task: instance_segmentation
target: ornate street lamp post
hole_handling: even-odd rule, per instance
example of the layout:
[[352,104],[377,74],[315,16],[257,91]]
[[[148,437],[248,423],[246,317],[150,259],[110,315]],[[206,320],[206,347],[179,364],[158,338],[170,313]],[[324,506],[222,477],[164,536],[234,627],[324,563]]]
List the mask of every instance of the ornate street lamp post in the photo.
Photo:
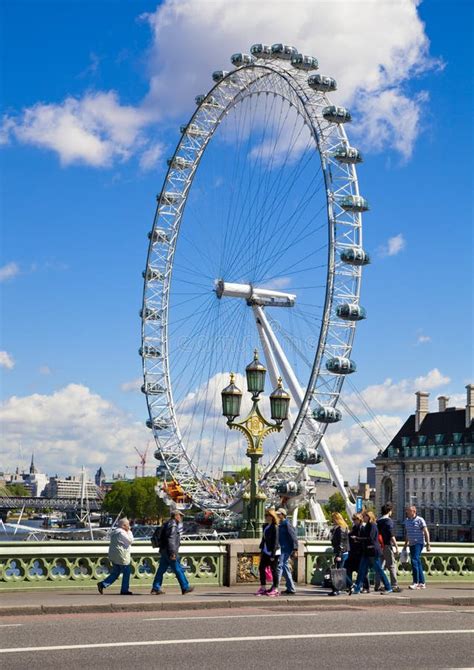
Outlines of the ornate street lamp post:
[[290,395],[282,388],[281,377],[278,381],[278,386],[270,396],[271,416],[272,422],[268,421],[261,413],[258,406],[259,398],[264,389],[265,384],[266,368],[259,360],[255,349],[253,361],[246,367],[247,389],[252,395],[252,409],[246,418],[240,422],[233,421],[240,415],[242,393],[235,384],[234,372],[230,376],[230,384],[221,391],[223,414],[227,419],[228,428],[242,432],[247,440],[247,455],[251,460],[250,497],[244,494],[244,523],[242,531],[242,537],[259,537],[264,520],[264,507],[266,496],[258,487],[259,472],[259,461],[263,455],[263,441],[271,432],[280,432],[284,420],[288,418]]

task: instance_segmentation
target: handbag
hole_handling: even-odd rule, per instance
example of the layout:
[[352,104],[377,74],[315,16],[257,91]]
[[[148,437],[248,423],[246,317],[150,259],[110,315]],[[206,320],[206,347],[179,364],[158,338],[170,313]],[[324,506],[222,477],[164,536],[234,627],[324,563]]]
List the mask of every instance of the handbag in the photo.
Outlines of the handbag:
[[410,559],[410,555],[408,549],[404,547],[400,553],[400,563],[404,564],[408,563]]
[[336,591],[341,591],[346,589],[347,583],[347,572],[345,568],[332,568],[330,572],[333,589]]
[[271,584],[273,581],[273,576],[272,572],[271,567],[267,565],[265,569],[265,577]]

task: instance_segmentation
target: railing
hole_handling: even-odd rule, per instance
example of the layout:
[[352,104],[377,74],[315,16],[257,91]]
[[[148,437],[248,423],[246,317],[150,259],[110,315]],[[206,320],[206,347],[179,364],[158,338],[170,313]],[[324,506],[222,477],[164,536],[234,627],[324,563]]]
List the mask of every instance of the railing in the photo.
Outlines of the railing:
[[[49,542],[33,543],[17,542],[0,543],[0,589],[46,588],[50,587],[93,586],[109,573],[108,542]],[[259,555],[257,541],[227,540],[225,541],[185,542],[181,545],[180,556],[188,578],[195,585],[223,585],[256,580]],[[460,543],[433,543],[431,553],[423,552],[422,559],[429,581],[464,580],[474,580],[474,544]],[[300,541],[297,575],[299,583],[321,584],[333,561],[332,548],[324,541]],[[152,548],[149,542],[136,542],[132,547],[132,586],[150,586],[158,563],[159,556],[157,550]],[[400,582],[411,581],[410,564],[399,565]],[[165,582],[174,583],[174,577],[170,574],[165,576]]]
[[[110,569],[110,562],[107,557],[108,549],[108,542],[50,542],[32,543],[16,542],[0,543],[0,589],[11,588],[91,586],[106,577]],[[227,552],[225,544],[217,542],[194,542],[182,544],[180,551],[181,561],[190,582],[194,584],[223,585]],[[150,542],[136,542],[132,548],[132,573],[131,584],[138,586],[143,585],[150,586],[157,567],[159,558],[158,551],[150,546]],[[164,583],[173,582],[173,576],[167,573]]]
[[[423,551],[422,556],[423,567],[426,575],[431,580],[443,581],[454,578],[469,581],[474,579],[474,544],[462,543],[433,543],[431,552]],[[306,583],[319,584],[323,582],[324,575],[333,564],[333,556],[331,546],[326,543],[306,543]],[[411,581],[412,576],[410,563],[403,564],[398,562],[398,573],[400,582]]]

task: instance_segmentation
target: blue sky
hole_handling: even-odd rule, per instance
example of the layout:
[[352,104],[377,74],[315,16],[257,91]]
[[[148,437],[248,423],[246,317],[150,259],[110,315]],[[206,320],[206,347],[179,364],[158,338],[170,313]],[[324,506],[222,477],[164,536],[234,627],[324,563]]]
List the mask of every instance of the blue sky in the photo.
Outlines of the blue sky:
[[[361,3],[362,25],[356,22],[353,3],[293,3],[290,22],[287,3],[259,4],[252,27],[234,3],[185,1],[160,5],[150,2],[4,2],[1,6],[3,141],[0,151],[2,180],[0,198],[2,227],[0,267],[2,307],[1,348],[3,435],[0,451],[0,470],[26,461],[33,448],[46,471],[103,466],[109,474],[135,462],[133,446],[144,447],[150,438],[143,425],[146,414],[144,398],[136,389],[141,367],[138,357],[142,276],[155,203],[179,129],[194,110],[194,96],[211,85],[210,71],[229,66],[228,55],[257,41],[300,43],[318,57],[321,70],[343,81],[340,100],[355,109],[354,127],[347,130],[366,157],[358,173],[362,192],[370,200],[371,210],[364,218],[364,246],[372,252],[374,263],[365,271],[361,301],[370,316],[358,329],[353,355],[359,369],[352,379],[391,434],[412,407],[418,385],[432,392],[432,409],[439,392],[450,394],[457,405],[463,405],[464,385],[473,380],[472,269],[472,72],[471,2]],[[359,429],[347,424],[333,433],[334,451],[347,463],[349,479],[376,453]],[[225,14],[230,19],[221,33],[216,22]],[[327,28],[308,29],[308,16]],[[346,387],[345,398],[357,405],[357,398]]]

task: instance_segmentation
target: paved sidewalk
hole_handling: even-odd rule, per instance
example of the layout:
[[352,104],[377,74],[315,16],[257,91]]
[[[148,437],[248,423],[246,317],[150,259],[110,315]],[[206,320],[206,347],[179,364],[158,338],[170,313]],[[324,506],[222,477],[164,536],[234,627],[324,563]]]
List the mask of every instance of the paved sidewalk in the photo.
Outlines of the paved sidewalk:
[[394,605],[415,606],[439,605],[450,606],[474,606],[474,585],[450,582],[428,585],[427,589],[414,591],[404,588],[401,593],[384,595],[374,592],[363,595],[328,597],[328,591],[318,587],[306,586],[299,588],[295,596],[282,595],[278,598],[258,597],[254,595],[258,585],[240,585],[229,587],[198,586],[193,593],[185,596],[175,587],[167,588],[165,596],[151,596],[148,589],[136,589],[133,596],[120,596],[113,586],[101,595],[93,588],[37,589],[0,591],[0,616],[52,614],[67,613],[138,611],[162,611],[248,607],[303,607],[319,610],[338,608]]

